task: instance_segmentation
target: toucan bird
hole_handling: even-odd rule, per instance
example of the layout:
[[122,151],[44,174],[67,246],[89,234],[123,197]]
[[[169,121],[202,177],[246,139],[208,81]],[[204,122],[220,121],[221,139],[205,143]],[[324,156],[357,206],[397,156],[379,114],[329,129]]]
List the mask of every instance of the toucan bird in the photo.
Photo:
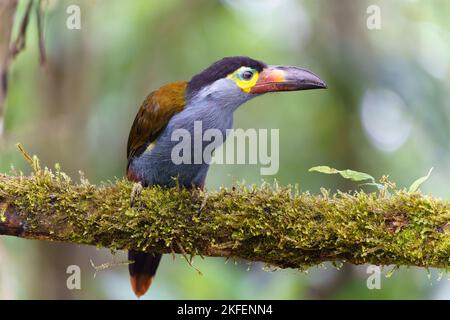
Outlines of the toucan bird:
[[[146,187],[152,185],[170,187],[179,186],[189,188],[195,187],[203,189],[209,165],[206,161],[176,164],[172,158],[172,150],[176,143],[171,137],[175,129],[184,129],[193,134],[195,121],[201,121],[203,131],[210,129],[218,129],[225,134],[226,130],[232,128],[234,111],[242,104],[255,97],[270,92],[291,91],[326,88],[325,83],[316,75],[305,69],[286,66],[272,66],[248,57],[236,56],[221,59],[188,80],[165,85],[148,95],[141,106],[135,118],[129,135],[127,147],[127,178]],[[147,291],[152,282],[161,258],[161,254],[129,251],[128,256],[130,261],[129,268],[133,292],[139,297]],[[192,149],[192,153],[204,151],[200,150]]]

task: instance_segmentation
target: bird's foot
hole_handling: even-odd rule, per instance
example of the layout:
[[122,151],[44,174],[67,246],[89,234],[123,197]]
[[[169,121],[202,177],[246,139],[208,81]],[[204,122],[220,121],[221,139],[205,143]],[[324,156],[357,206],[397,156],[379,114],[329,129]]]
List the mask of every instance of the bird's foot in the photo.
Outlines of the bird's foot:
[[130,197],[130,207],[134,207],[135,204],[141,193],[143,189],[143,187],[141,183],[139,182],[135,183],[134,183]]

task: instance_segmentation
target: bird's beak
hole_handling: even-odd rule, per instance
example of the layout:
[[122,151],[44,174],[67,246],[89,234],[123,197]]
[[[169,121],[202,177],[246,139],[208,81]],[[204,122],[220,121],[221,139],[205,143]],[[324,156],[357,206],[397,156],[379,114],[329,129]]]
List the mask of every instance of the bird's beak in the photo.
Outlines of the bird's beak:
[[305,69],[295,67],[283,66],[268,66],[260,73],[257,81],[250,91],[251,94],[261,94],[270,92],[287,91],[292,91],[327,88],[326,84],[316,75]]

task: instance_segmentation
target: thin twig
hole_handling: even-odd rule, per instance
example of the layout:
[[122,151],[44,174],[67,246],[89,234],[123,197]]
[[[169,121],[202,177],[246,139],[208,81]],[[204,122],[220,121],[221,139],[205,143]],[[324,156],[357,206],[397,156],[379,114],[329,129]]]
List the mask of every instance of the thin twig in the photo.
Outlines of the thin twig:
[[15,41],[13,43],[11,49],[11,56],[13,60],[21,51],[25,49],[26,45],[26,35],[30,18],[31,11],[34,0],[29,0],[28,4],[26,8],[25,13],[23,17],[19,28],[19,32],[17,36]]
[[187,254],[182,245],[178,242],[177,241],[177,245],[184,259],[186,260],[190,267],[194,268],[198,273],[200,275],[202,275],[202,273],[198,268],[193,265],[192,260],[193,256],[189,259]]
[[5,107],[8,90],[9,70],[11,61],[10,44],[13,30],[14,20],[17,8],[17,0],[8,0],[6,1],[0,1],[0,137],[3,133],[4,129],[4,121]]
[[29,155],[29,153],[25,150],[24,146],[20,143],[17,143],[16,145],[22,155],[27,162],[31,165],[33,165],[34,161],[33,162],[33,157]]
[[115,267],[132,264],[134,262],[132,261],[127,260],[123,261],[115,262],[115,261],[104,263],[97,266],[98,265],[95,265],[92,259],[90,259],[90,263],[91,265],[94,269],[95,270],[94,277],[94,279],[97,273],[98,272]]
[[45,65],[46,63],[46,54],[44,40],[44,28],[42,20],[43,11],[41,9],[41,0],[38,0],[38,2],[36,8],[37,29],[39,46],[39,61],[41,66]]

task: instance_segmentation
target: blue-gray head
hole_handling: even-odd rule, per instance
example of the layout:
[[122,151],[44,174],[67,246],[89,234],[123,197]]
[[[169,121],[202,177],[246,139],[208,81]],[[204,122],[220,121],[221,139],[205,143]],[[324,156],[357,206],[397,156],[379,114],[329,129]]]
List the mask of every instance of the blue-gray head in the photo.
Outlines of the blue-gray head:
[[252,98],[265,93],[284,91],[292,91],[327,88],[325,83],[317,76],[308,70],[296,67],[284,66],[271,66],[257,60],[241,56],[226,57],[214,63],[209,67],[193,77],[189,82],[187,88],[187,100],[192,103],[209,100],[208,104],[212,104],[220,108],[226,108],[233,111],[242,104]]

